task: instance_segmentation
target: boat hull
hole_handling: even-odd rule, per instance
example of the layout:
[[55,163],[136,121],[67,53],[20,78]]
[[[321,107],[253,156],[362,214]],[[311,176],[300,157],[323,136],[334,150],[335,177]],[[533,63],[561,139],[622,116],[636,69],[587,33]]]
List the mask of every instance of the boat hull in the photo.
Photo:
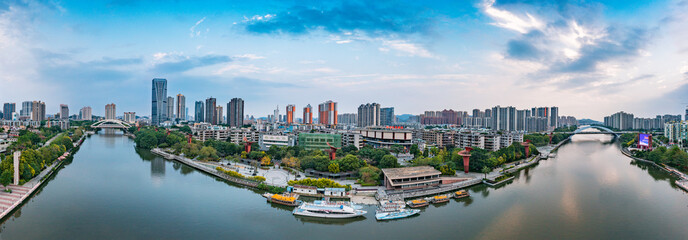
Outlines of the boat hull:
[[417,214],[420,213],[420,210],[412,209],[408,209],[410,210],[405,210],[397,212],[392,212],[376,213],[375,218],[376,216],[376,220],[380,221],[398,219],[409,217]]
[[354,213],[350,214],[331,214],[312,212],[304,210],[298,209],[298,208],[293,211],[293,215],[309,217],[324,218],[340,219],[351,218],[359,217],[365,214],[367,212],[365,211],[359,210]]

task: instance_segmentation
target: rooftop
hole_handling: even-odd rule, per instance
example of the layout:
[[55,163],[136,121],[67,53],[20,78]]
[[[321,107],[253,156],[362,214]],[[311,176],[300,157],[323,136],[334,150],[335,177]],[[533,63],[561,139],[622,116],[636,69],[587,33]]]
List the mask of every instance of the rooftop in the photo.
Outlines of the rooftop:
[[388,168],[382,169],[383,174],[389,179],[397,179],[404,178],[419,177],[436,175],[440,175],[441,172],[430,166],[418,166],[416,167],[392,168]]

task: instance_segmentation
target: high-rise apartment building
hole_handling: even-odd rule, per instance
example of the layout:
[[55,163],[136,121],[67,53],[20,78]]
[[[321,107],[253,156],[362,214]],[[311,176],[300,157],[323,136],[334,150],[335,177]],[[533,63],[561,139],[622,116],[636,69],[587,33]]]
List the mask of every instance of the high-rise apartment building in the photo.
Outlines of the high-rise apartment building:
[[295,105],[291,104],[286,106],[286,123],[288,124],[292,124],[294,123]]
[[136,116],[135,112],[124,112],[123,115],[123,121],[130,123],[135,123],[136,121]]
[[219,124],[217,123],[216,110],[216,99],[212,97],[206,99],[205,104],[205,110],[206,108],[205,115],[205,121],[214,125]]
[[92,108],[89,106],[87,106],[80,109],[80,118],[78,119],[88,121],[92,121]]
[[271,122],[280,122],[279,106],[278,105],[274,111],[274,113],[272,119],[273,121]]
[[223,114],[224,116],[223,107],[221,105],[217,105],[216,107],[215,116],[215,124],[223,124],[224,122]]
[[60,118],[63,119],[68,119],[69,117],[69,109],[67,104],[60,104]]
[[170,96],[168,96],[167,99],[167,109],[166,107],[167,120],[173,120],[175,119],[175,115],[174,98]]
[[492,120],[491,129],[499,131],[516,131],[516,109],[510,106],[508,107],[502,107],[498,106],[492,108],[491,113],[492,113],[491,122]]
[[611,115],[604,118],[604,124],[607,126],[621,130],[629,130],[633,128],[634,119],[634,115],[632,114],[621,111]]
[[303,114],[302,123],[305,124],[311,124],[313,123],[312,112],[312,106],[309,104],[305,106],[303,110]]
[[344,113],[342,114],[338,114],[337,120],[339,125],[347,125],[356,126],[358,121],[358,115],[355,113]]
[[160,78],[154,78],[152,81],[152,102],[151,121],[152,125],[159,125],[163,122],[168,119],[167,112],[167,80]]
[[551,128],[557,128],[558,124],[558,117],[559,119],[558,111],[558,107],[551,107],[549,113],[550,114],[549,119],[550,117],[549,123]]
[[26,101],[22,102],[22,108],[20,111],[20,119],[25,120],[25,119],[29,119],[31,118],[32,104],[34,102],[30,101]]
[[6,120],[12,120],[12,116],[13,114],[16,110],[16,103],[4,103],[3,108],[3,118]]
[[387,108],[381,108],[380,111],[380,125],[385,126],[389,126],[394,125],[396,121],[395,118],[394,111],[394,107],[389,107]]
[[116,105],[113,103],[109,103],[111,104],[106,104],[105,109],[105,119],[116,119]]
[[186,120],[187,115],[185,103],[185,96],[181,94],[177,94],[177,103],[176,118],[182,120]]
[[45,103],[40,101],[33,101],[32,106],[32,118],[30,118],[34,121],[42,121],[46,120],[46,110]]
[[201,123],[199,122],[204,122],[204,105],[203,101],[196,101],[195,103],[194,122]]
[[337,120],[337,103],[330,100],[320,104],[319,107],[318,120],[320,124],[329,125],[337,125],[338,121]]
[[239,127],[243,126],[244,103],[243,99],[239,98],[235,98],[231,99],[227,106],[227,113],[228,125],[230,125],[230,127]]
[[357,127],[380,126],[380,104],[376,103],[370,103],[366,104],[361,104],[358,108],[358,116]]

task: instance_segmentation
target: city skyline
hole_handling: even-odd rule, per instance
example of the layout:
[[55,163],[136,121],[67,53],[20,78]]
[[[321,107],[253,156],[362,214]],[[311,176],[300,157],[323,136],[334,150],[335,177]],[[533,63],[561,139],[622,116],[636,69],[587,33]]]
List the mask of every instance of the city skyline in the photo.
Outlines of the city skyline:
[[[559,106],[563,115],[599,120],[617,111],[631,112],[646,118],[665,113],[681,114],[686,104],[688,65],[685,38],[688,32],[680,27],[688,18],[685,13],[688,5],[673,1],[641,2],[544,3],[540,4],[494,1],[430,2],[422,6],[407,2],[398,7],[391,3],[331,2],[304,6],[292,3],[270,2],[263,6],[247,3],[205,5],[182,1],[174,3],[42,3],[29,1],[25,4],[11,1],[0,8],[0,35],[7,47],[0,50],[0,84],[13,90],[0,95],[0,102],[17,103],[39,100],[45,102],[48,115],[57,112],[61,103],[77,108],[95,106],[93,114],[104,116],[104,104],[114,103],[123,110],[150,116],[150,78],[166,78],[169,96],[182,93],[190,102],[202,101],[211,96],[224,105],[233,98],[243,98],[247,115],[266,116],[278,105],[294,104],[300,110],[308,104],[315,105],[330,99],[338,103],[338,113],[354,113],[360,104],[374,102],[395,108],[395,114],[420,114],[429,109],[469,110],[511,105],[520,108],[534,106]],[[319,10],[324,20],[319,22],[307,17],[310,10]],[[348,25],[348,20],[361,15],[367,18]],[[117,24],[131,25],[118,31],[110,30]],[[139,41],[165,36],[162,40]],[[401,9],[420,9],[416,13]],[[161,10],[146,13],[151,7]],[[132,18],[122,17],[135,12]]]

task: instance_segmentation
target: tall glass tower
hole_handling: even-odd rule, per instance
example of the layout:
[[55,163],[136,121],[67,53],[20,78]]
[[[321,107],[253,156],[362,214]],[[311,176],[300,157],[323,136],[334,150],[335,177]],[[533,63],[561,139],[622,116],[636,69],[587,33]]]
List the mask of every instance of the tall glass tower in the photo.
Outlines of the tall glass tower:
[[160,78],[154,78],[152,81],[152,106],[151,117],[152,125],[158,125],[166,120],[167,120],[167,80]]

